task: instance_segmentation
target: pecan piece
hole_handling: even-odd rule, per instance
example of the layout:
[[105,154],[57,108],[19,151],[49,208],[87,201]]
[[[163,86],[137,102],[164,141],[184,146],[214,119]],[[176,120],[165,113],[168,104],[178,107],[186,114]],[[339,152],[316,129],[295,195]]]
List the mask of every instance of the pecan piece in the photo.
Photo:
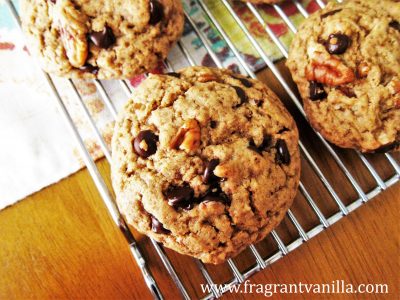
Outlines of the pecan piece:
[[170,148],[174,149],[178,148],[187,152],[195,151],[200,146],[201,132],[200,127],[197,121],[193,119],[189,119],[191,120],[186,121],[182,127],[178,131],[176,135],[170,143]]
[[205,74],[201,74],[198,78],[197,81],[203,83],[213,81],[218,81],[218,79],[214,74],[206,73]]
[[319,52],[315,52],[311,63],[307,66],[305,71],[307,80],[310,81],[316,81],[323,84],[330,86],[337,86],[342,84],[349,83],[355,80],[355,76],[353,71],[343,63],[338,58],[324,54]]
[[88,47],[86,35],[88,30],[86,24],[86,19],[73,5],[69,0],[58,0],[54,7],[54,19],[55,25],[59,28],[61,40],[65,50],[67,58],[73,67],[78,68],[82,67],[85,65],[88,54]]

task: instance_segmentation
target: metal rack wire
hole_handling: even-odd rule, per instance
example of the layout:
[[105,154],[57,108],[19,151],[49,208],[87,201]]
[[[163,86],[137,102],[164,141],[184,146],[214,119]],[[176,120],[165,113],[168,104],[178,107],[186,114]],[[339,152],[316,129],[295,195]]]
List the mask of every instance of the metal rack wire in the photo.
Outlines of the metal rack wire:
[[[314,132],[328,154],[353,188],[357,195],[356,199],[346,205],[342,199],[328,177],[302,139],[300,139],[299,146],[303,157],[311,167],[317,177],[336,204],[338,211],[328,216],[324,214],[304,182],[300,182],[300,192],[318,220],[318,224],[309,230],[303,228],[295,213],[291,209],[287,213],[287,217],[297,231],[298,237],[286,244],[276,231],[272,231],[270,236],[277,246],[277,251],[271,255],[264,257],[254,245],[249,246],[249,250],[256,263],[242,272],[233,259],[228,260],[228,265],[232,275],[224,290],[215,289],[213,278],[204,264],[197,260],[195,262],[204,278],[205,282],[212,285],[212,292],[204,296],[204,299],[218,298],[224,293],[228,291],[230,285],[241,283],[255,273],[265,268],[319,233],[387,188],[400,180],[400,166],[394,157],[387,153],[382,155],[394,172],[389,178],[382,178],[366,155],[356,152],[357,156],[376,184],[372,189],[365,192],[340,155],[318,132]],[[127,240],[134,259],[142,271],[143,277],[155,299],[162,299],[163,297],[156,281],[147,267],[147,263],[132,234],[121,215],[114,201],[112,194],[107,187],[103,178],[84,143],[83,139],[74,124],[68,110],[50,76],[42,71],[43,78],[48,84],[70,131],[77,143],[84,161],[112,218]],[[305,114],[300,101],[277,67],[237,14],[228,0],[220,0],[246,36],[265,64],[269,68],[299,112],[304,118]],[[255,74],[245,60],[204,0],[195,0],[196,4],[200,7],[205,16],[209,19],[221,38],[225,41],[238,63],[248,76],[256,78]],[[111,153],[100,131],[92,117],[73,81],[69,79],[69,84],[107,160],[111,164]],[[162,262],[184,299],[193,299],[163,247],[154,240],[151,241]],[[247,7],[271,39],[276,45],[284,57],[288,57],[288,51],[271,29],[260,13],[258,7],[247,2]],[[207,38],[189,14],[185,13],[187,23],[194,30],[216,66],[222,67],[222,63],[217,54],[213,50]],[[117,112],[102,82],[98,80],[93,80],[98,92],[113,118],[117,116]],[[296,27],[280,6],[276,4],[272,7],[282,19],[289,30],[295,34],[297,31]],[[179,42],[177,48],[184,56],[188,65],[196,65],[195,61],[183,43]],[[301,1],[292,0],[299,13],[307,19],[308,13]],[[5,0],[18,25],[20,25],[19,16],[11,0]],[[133,88],[126,82],[121,79],[120,84],[127,97],[131,94]],[[172,65],[168,60],[164,62],[167,70],[173,71]],[[315,0],[320,7],[326,6],[322,0]]]

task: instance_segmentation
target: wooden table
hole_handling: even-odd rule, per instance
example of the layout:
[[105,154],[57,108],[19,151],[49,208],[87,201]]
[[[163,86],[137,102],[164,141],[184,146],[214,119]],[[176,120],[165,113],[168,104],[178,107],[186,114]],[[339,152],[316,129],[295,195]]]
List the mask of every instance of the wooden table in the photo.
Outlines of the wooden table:
[[[87,171],[83,170],[76,174],[27,198],[23,201],[0,212],[0,299],[53,298],[150,299],[152,298],[130,253],[125,240],[111,220]],[[385,283],[389,285],[390,298],[399,297],[399,215],[400,185],[397,184],[277,262],[251,278],[251,283],[329,283],[335,280],[343,280],[354,285],[364,283]],[[135,233],[152,271],[166,299],[176,299],[179,293],[147,239]],[[204,282],[192,259],[167,251],[168,255],[175,265],[191,294],[199,296],[200,284]],[[335,169],[335,165],[320,150],[320,146],[307,132],[306,127],[300,129],[304,133],[312,154],[316,154],[330,180],[339,182],[339,192],[353,197],[355,192],[342,183],[343,179]],[[309,165],[303,161],[303,178],[320,199],[328,203],[319,186],[320,182],[312,177]],[[271,75],[265,72],[261,76],[283,99],[287,98]],[[369,185],[371,181],[363,172],[359,172],[360,165],[354,164],[354,170],[361,184]],[[309,299],[319,297],[307,294],[299,295],[279,295],[280,299]],[[108,164],[103,159],[98,165],[105,177],[109,178]],[[210,267],[210,272],[223,279],[226,274]],[[338,208],[333,204],[326,204],[327,213]],[[245,298],[240,293],[224,297],[235,299]],[[247,259],[244,253],[237,260],[239,265]],[[260,251],[269,251],[265,245],[260,245]],[[246,298],[260,298],[260,295],[247,295]],[[353,158],[342,153],[346,162]],[[357,297],[340,295],[337,299]],[[296,199],[295,205],[301,201]]]
[[[51,186],[19,203],[0,212],[0,235],[1,239],[0,256],[0,299],[60,298],[150,299],[151,297],[131,256],[125,241],[109,217],[86,170],[83,170],[55,185]],[[352,284],[367,283],[387,283],[392,293],[399,293],[399,241],[398,237],[399,229],[398,221],[400,185],[391,188],[355,212],[351,214],[270,267],[250,279],[254,283],[328,283],[333,280],[342,279]],[[173,299],[179,295],[173,283],[169,280],[163,267],[158,263],[151,266],[152,273],[161,281],[161,288],[167,299]],[[107,165],[103,162],[98,165],[104,169]],[[141,238],[141,243],[148,247],[147,242]],[[303,299],[310,299],[309,295],[304,295]]]

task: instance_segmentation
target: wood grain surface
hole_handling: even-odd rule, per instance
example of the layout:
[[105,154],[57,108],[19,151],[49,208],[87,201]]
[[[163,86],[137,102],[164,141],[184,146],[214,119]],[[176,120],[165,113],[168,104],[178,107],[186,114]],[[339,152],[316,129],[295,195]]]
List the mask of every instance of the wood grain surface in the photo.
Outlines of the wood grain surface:
[[[19,203],[0,212],[0,299],[55,299],[152,299],[123,237],[108,215],[106,210],[87,170],[82,170],[76,174],[27,198]],[[251,278],[251,283],[330,283],[334,280],[343,280],[351,284],[386,283],[389,287],[389,295],[363,295],[361,299],[399,299],[399,217],[400,183],[384,192],[297,249]],[[302,141],[344,204],[348,204],[360,197],[300,114],[268,70],[260,73],[260,78],[276,91],[285,102],[299,124]],[[338,212],[338,206],[313,170],[313,165],[302,156],[302,181],[326,217]],[[133,232],[166,299],[176,299],[181,296],[164,268],[148,239],[135,232]],[[191,296],[197,298],[204,296],[199,285],[205,282],[193,259],[165,250]],[[354,152],[337,149],[339,155],[364,191],[370,191],[377,184]],[[320,222],[304,197],[299,192],[292,209],[305,231],[312,228]],[[393,175],[393,169],[383,156],[367,155],[368,159],[383,179]],[[218,266],[206,266],[215,282],[221,283],[232,278],[229,267],[225,264]],[[283,299],[359,299],[356,295],[321,296],[310,294],[285,295],[281,294],[274,298]],[[287,243],[298,237],[298,233],[291,222],[285,219],[277,230],[283,241]],[[265,258],[278,250],[276,244],[270,237],[255,246]],[[244,271],[256,262],[250,253],[246,251],[234,259],[240,270]],[[260,299],[263,295],[251,294],[225,294],[226,299]],[[109,185],[109,165],[104,159],[96,163]],[[289,76],[280,63],[285,78],[289,80]]]
[[[19,203],[0,212],[0,235],[1,239],[0,256],[0,299],[25,299],[29,298],[44,299],[64,298],[131,299],[152,299],[132,258],[125,241],[109,217],[102,203],[87,171],[83,170],[55,185],[51,186]],[[393,187],[274,264],[251,278],[251,283],[329,283],[334,280],[342,279],[349,283],[387,283],[392,296],[384,299],[394,299],[399,292],[399,225],[398,221],[400,185]],[[158,281],[166,299],[179,299],[179,293],[149,245],[147,239],[138,237],[142,250],[149,250],[146,255],[151,263],[151,270]],[[196,274],[192,278],[192,288],[197,291],[204,280]],[[183,277],[185,273],[187,259],[175,260]],[[229,299],[242,299],[244,295],[225,295]],[[299,299],[313,299],[312,295],[295,295]],[[104,161],[98,164],[103,171],[108,167]],[[293,295],[285,297],[281,294],[279,298],[293,299]],[[257,298],[257,295],[246,295],[248,299]]]

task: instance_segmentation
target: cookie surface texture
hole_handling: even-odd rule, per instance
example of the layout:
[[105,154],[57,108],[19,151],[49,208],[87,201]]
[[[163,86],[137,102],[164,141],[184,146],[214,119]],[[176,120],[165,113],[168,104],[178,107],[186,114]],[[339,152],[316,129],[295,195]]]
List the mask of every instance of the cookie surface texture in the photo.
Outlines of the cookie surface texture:
[[294,121],[275,94],[262,83],[228,71],[201,67],[194,67],[166,75],[151,75],[136,89],[120,114],[116,124],[112,145],[113,162],[112,177],[118,205],[130,225],[176,251],[199,258],[204,262],[216,264],[236,255],[250,244],[262,239],[281,221],[295,196],[299,180],[300,166],[298,144],[298,132]]
[[137,0],[119,1],[104,0],[94,1],[72,0],[22,0],[21,5],[21,15],[23,30],[27,38],[28,48],[33,55],[37,56],[42,67],[46,71],[54,75],[72,78],[97,78],[101,79],[130,78],[154,69],[160,61],[166,57],[169,50],[182,33],[184,20],[182,5],[179,0]]
[[310,16],[301,26],[291,46],[287,64],[298,87],[304,103],[304,107],[312,126],[331,142],[341,147],[352,148],[365,152],[382,152],[399,150],[400,134],[400,1],[391,1],[353,0],[338,4],[329,3],[326,8]]

